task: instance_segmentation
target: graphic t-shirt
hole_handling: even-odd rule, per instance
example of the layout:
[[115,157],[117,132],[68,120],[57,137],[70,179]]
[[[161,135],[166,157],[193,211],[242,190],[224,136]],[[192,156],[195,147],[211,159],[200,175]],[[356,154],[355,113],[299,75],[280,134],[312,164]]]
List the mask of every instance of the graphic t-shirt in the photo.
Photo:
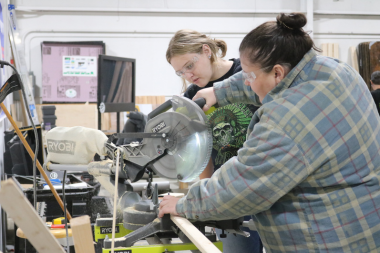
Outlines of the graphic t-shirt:
[[[212,128],[213,138],[213,143],[212,158],[214,165],[214,170],[216,170],[228,160],[232,157],[237,155],[237,151],[241,148],[246,138],[246,131],[254,112],[259,108],[255,106],[240,103],[236,103],[221,107],[212,107],[206,114],[209,120],[210,127]],[[227,73],[219,79],[209,82],[204,88],[213,87],[214,82],[219,82],[229,77],[242,70],[240,63],[240,59],[229,59],[233,61],[233,65]],[[191,84],[183,95],[186,97],[192,99],[199,90],[204,89],[192,84]]]

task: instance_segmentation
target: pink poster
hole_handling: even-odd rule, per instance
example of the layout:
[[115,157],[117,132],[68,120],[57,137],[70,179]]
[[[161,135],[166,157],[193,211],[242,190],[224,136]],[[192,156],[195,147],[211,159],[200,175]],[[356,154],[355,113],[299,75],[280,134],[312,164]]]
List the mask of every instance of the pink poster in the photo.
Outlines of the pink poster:
[[62,43],[56,42],[42,42],[42,101],[50,103],[55,102],[71,103],[84,102],[97,102],[97,84],[98,80],[97,73],[98,69],[97,64],[99,54],[104,54],[104,43],[100,42],[66,42]]

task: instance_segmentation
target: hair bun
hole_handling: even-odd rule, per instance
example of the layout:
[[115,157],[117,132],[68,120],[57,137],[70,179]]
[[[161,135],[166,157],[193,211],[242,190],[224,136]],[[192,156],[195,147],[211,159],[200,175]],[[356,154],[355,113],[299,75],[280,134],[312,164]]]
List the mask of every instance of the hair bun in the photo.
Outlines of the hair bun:
[[281,13],[276,17],[277,21],[277,24],[291,30],[300,30],[306,25],[307,21],[307,19],[305,15],[301,13],[295,13],[287,14]]

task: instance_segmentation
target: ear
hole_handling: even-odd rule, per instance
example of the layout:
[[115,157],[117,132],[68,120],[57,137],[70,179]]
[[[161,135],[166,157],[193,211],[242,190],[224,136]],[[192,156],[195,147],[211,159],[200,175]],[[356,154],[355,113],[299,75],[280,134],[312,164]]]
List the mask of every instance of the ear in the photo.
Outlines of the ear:
[[207,56],[210,55],[211,51],[210,47],[206,44],[203,44],[202,49],[203,49],[203,53],[207,55]]
[[282,66],[278,64],[273,67],[272,72],[274,72],[275,79],[276,81],[276,85],[282,81],[285,77],[287,73],[286,69]]

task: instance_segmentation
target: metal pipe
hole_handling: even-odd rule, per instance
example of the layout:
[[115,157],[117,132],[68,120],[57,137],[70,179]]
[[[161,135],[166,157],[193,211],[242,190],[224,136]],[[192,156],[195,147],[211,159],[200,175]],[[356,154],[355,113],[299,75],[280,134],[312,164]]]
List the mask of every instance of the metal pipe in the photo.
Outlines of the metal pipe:
[[[153,8],[149,9],[141,8],[140,9],[136,8],[90,8],[84,7],[80,8],[76,7],[46,7],[24,6],[17,6],[15,11],[22,12],[71,12],[69,13],[78,12],[99,12],[106,13],[104,12],[133,13],[169,13],[173,14],[177,13],[194,14],[265,14],[278,14],[279,12],[290,13],[294,12],[307,13],[299,9],[267,10],[259,10],[249,9],[245,10],[217,9],[208,10],[204,9],[175,9]],[[337,11],[319,10],[320,9],[312,11],[316,15],[333,15],[364,16],[379,16],[380,12],[371,12],[349,11]]]
[[[138,182],[134,183],[131,183],[132,188],[133,186],[133,191],[136,192],[142,191],[147,189],[146,188],[148,184],[148,182],[142,182],[144,183]],[[170,188],[170,182],[168,181],[160,181],[156,182],[152,182],[153,187],[156,183],[158,187],[158,190],[169,190]]]
[[[280,10],[267,10],[245,9],[237,9],[233,10],[229,9],[180,9],[158,8],[99,8],[77,7],[45,7],[37,6],[39,7],[31,6],[17,6],[15,11],[22,12],[20,11],[29,12],[48,12],[46,11],[55,12],[99,12],[106,13],[104,12],[133,13],[170,13],[203,14],[278,14]],[[300,12],[300,10],[292,10],[288,9],[283,11],[287,13],[296,12]]]
[[88,166],[86,165],[66,164],[54,164],[50,162],[46,164],[46,166],[47,170],[52,171],[86,171],[88,170]]
[[310,32],[309,35],[313,40],[313,34],[314,28],[313,23],[314,17],[313,8],[313,0],[305,0],[307,1],[306,5],[307,9],[307,28]]

